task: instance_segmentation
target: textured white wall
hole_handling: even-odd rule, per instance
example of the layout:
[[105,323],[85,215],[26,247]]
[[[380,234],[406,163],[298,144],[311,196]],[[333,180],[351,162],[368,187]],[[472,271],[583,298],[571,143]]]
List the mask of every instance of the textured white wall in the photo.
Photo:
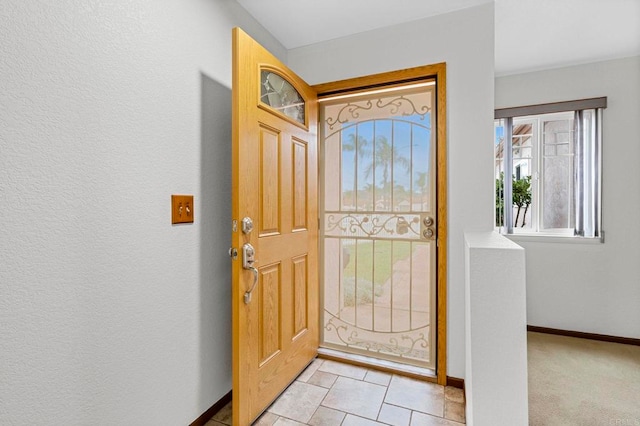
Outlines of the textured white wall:
[[[230,102],[232,26],[240,25],[284,60],[287,52],[233,1],[181,0],[121,2],[76,0],[42,1],[3,0],[0,4],[0,280],[0,424],[106,424],[188,424],[231,389],[229,261],[226,255],[230,233]],[[176,227],[170,224],[170,193],[194,193],[196,224]]]
[[640,338],[640,231],[636,218],[640,209],[640,187],[638,175],[638,162],[640,158],[640,143],[637,128],[640,111],[640,56],[623,59],[497,78],[495,100],[497,108],[604,96],[608,96],[608,107],[604,113],[603,156],[603,228],[606,236],[604,244],[579,244],[532,242],[513,238],[526,249],[527,269],[527,300],[528,322],[531,325],[618,336]]
[[465,285],[466,327],[465,344],[466,356],[465,383],[466,405],[466,424],[471,426],[518,425],[528,425],[528,396],[526,311],[525,252],[521,247],[495,232],[465,233]]
[[464,377],[465,360],[464,339],[464,253],[463,230],[491,230],[493,219],[493,156],[491,144],[481,142],[492,140],[494,69],[494,8],[492,3],[457,12],[363,33],[326,42],[290,50],[288,54],[290,68],[311,83],[319,83],[447,61],[448,157],[449,206],[448,336],[448,376]]

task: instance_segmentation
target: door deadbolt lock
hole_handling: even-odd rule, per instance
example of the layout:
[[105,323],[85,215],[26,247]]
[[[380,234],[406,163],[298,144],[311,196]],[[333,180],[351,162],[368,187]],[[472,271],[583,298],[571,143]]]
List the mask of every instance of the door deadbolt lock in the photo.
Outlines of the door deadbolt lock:
[[429,216],[423,216],[421,222],[421,237],[425,239],[431,239],[434,237],[435,233],[434,227],[435,223],[433,217]]
[[249,217],[244,217],[241,222],[241,228],[243,233],[245,234],[249,234],[253,229],[253,222],[251,218]]

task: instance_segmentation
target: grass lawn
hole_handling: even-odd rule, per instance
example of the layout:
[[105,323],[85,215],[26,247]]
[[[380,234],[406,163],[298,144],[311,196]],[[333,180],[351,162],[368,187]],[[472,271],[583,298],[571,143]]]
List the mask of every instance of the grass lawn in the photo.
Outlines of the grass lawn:
[[350,253],[350,257],[349,262],[343,272],[343,277],[355,277],[357,268],[358,281],[363,280],[372,281],[377,285],[382,285],[390,278],[393,264],[399,260],[408,258],[411,252],[411,243],[403,241],[361,241],[356,244],[347,247]]
[[[349,306],[372,303],[374,295],[379,296],[383,293],[382,285],[390,278],[393,271],[393,264],[400,260],[408,258],[411,253],[411,243],[402,241],[361,241],[356,244],[346,247],[349,253],[349,260],[343,272],[342,279],[345,306]],[[356,283],[356,271],[357,273],[357,286]]]

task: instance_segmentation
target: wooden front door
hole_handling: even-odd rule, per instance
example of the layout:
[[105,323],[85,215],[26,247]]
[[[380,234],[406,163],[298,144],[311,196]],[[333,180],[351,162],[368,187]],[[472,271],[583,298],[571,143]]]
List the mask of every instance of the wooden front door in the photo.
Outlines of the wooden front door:
[[233,29],[233,82],[232,215],[233,221],[232,244],[238,251],[238,256],[232,263],[233,387],[233,425],[247,425],[256,419],[297,376],[316,355],[318,346],[318,300],[317,219],[317,99],[315,91],[239,28]]

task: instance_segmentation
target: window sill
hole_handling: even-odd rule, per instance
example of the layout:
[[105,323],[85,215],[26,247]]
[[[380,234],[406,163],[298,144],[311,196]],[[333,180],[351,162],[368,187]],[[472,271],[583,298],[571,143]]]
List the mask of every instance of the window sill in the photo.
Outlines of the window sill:
[[604,235],[597,238],[591,238],[585,237],[554,234],[545,234],[540,233],[536,234],[501,234],[515,242],[525,242],[548,243],[558,243],[581,244],[600,244],[604,243]]

